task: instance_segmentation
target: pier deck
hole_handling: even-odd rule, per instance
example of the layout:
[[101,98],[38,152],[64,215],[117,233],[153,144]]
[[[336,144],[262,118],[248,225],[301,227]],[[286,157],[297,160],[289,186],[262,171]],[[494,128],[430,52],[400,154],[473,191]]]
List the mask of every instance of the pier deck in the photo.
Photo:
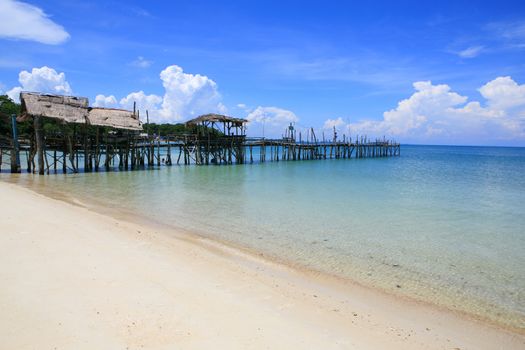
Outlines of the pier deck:
[[138,113],[129,111],[88,107],[87,99],[75,97],[21,93],[22,113],[18,118],[12,117],[12,132],[0,136],[0,171],[8,166],[11,172],[21,172],[22,168],[41,174],[120,169],[130,170],[153,166],[242,164],[260,162],[389,157],[400,156],[400,144],[386,139],[370,139],[362,137],[338,139],[335,129],[331,140],[318,140],[313,129],[307,131],[306,140],[296,134],[293,125],[289,126],[281,139],[255,138],[246,137],[247,120],[215,114],[202,115],[185,123],[185,132],[174,134],[158,135],[148,132],[148,122],[145,133]]

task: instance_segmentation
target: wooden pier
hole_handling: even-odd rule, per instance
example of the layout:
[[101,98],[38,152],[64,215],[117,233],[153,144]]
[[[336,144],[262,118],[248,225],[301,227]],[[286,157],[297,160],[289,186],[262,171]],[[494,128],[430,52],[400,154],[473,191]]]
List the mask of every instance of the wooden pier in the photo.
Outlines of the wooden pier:
[[391,157],[400,155],[400,144],[386,139],[370,139],[362,137],[338,139],[335,129],[332,140],[318,139],[313,129],[308,130],[305,140],[295,132],[292,124],[281,139],[253,138],[246,137],[247,120],[216,114],[203,115],[186,122],[184,132],[164,135],[151,134],[145,131],[138,112],[116,109],[88,107],[87,98],[29,93],[21,93],[21,112],[19,116],[2,116],[4,124],[11,120],[11,131],[0,134],[0,170],[8,166],[12,173],[21,172],[23,167],[29,172],[41,174],[77,172],[81,170],[86,171],[132,170],[153,167],[177,165],[205,165],[238,164],[273,161],[283,161]]

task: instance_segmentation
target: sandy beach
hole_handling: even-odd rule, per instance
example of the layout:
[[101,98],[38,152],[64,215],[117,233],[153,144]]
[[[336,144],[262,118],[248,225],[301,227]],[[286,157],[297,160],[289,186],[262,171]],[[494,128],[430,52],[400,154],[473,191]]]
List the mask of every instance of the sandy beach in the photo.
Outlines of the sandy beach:
[[93,212],[81,206],[49,198],[18,186],[0,182],[1,205],[0,268],[0,348],[7,349],[324,349],[525,349],[525,336],[424,304],[398,298],[358,285],[305,271],[299,271],[211,241],[184,233],[120,220]]

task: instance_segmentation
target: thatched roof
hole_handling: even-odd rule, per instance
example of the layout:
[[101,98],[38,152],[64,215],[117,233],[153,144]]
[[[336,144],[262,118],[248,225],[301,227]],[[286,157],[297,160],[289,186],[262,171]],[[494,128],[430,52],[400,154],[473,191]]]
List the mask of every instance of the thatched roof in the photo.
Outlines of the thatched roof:
[[22,114],[58,119],[68,123],[84,123],[88,112],[88,99],[81,97],[64,96],[34,93],[22,92],[20,95]]
[[236,126],[241,126],[249,121],[245,120],[247,119],[235,118],[218,114],[206,114],[190,120],[186,122],[186,125],[195,125],[199,124],[203,122],[212,122],[231,123],[235,125]]
[[120,109],[100,108],[95,108],[90,108],[89,113],[87,119],[88,124],[93,125],[104,126],[108,126],[120,129],[138,130],[142,130],[142,126],[137,116],[130,111]]
[[57,119],[66,123],[89,124],[89,125],[106,126],[118,129],[137,130],[142,130],[142,125],[137,116],[130,111],[118,109],[92,107],[88,107],[88,99],[83,97],[77,97],[56,95],[22,92],[20,96],[22,111],[22,120],[30,116],[40,116],[48,118]]

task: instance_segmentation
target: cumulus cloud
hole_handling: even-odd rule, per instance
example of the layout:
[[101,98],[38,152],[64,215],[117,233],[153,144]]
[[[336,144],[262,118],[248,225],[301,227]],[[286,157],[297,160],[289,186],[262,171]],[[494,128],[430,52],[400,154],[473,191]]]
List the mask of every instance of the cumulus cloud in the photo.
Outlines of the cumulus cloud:
[[[162,102],[162,97],[153,94],[147,95],[142,91],[134,92],[129,94],[125,97],[120,100],[121,107],[129,110],[133,110],[134,102],[137,110],[142,111],[144,117],[146,110],[150,116],[152,116],[151,121],[157,120],[156,115],[160,114],[159,113],[159,107]],[[145,120],[144,118],[141,119]]]
[[287,110],[276,107],[263,107],[259,106],[246,117],[251,122],[256,122],[260,123],[264,122],[270,124],[268,125],[280,126],[284,124],[288,124],[291,122],[298,122],[298,117],[291,111]]
[[504,77],[499,77],[489,82],[480,88],[479,90],[482,96],[487,99],[488,103],[492,108],[506,109],[525,105],[525,85],[519,85],[509,76]]
[[452,91],[448,85],[444,84],[434,85],[429,81],[417,82],[413,84],[415,91],[410,97],[399,102],[396,108],[383,113],[383,120],[364,120],[346,125],[346,131],[353,135],[360,135],[396,137],[404,142],[470,144],[477,144],[515,142],[521,143],[525,142],[525,85],[519,85],[509,77],[499,77],[482,86],[479,90],[481,95],[485,98],[485,102],[472,101],[468,102],[468,98]]
[[107,96],[100,94],[96,96],[95,101],[92,106],[98,107],[102,107],[111,108],[116,107],[118,103],[116,97],[112,95],[108,96]]
[[24,2],[9,0],[0,0],[0,37],[15,39],[30,40],[53,45],[60,44],[66,41],[70,36],[63,27],[52,21],[46,13],[40,8]]
[[217,84],[205,75],[184,73],[182,68],[176,65],[172,65],[163,70],[160,75],[165,91],[160,112],[161,118],[165,120],[180,120],[184,118],[191,118],[206,113],[215,112],[226,113],[226,109],[221,100],[222,98],[218,90]]
[[19,95],[21,91],[26,91],[61,94],[66,95],[71,95],[72,91],[64,73],[58,73],[53,69],[46,66],[39,68],[33,68],[31,72],[24,70],[19,73],[19,82],[21,86],[15,87],[8,91],[7,94],[10,98],[19,103]]
[[291,123],[295,123],[299,121],[299,118],[291,111],[276,107],[264,107],[260,106],[248,114],[246,118],[249,122],[249,127],[250,134],[255,135],[273,136],[277,136],[282,134],[287,126]]
[[484,49],[484,47],[482,46],[471,46],[459,52],[458,53],[459,56],[463,58],[473,58],[479,55]]
[[146,68],[150,67],[153,62],[144,58],[143,56],[138,56],[137,59],[131,62],[131,65],[135,67],[142,68]]
[[[175,122],[185,119],[189,119],[202,114],[209,113],[226,113],[227,109],[222,102],[222,98],[218,90],[217,84],[211,79],[203,75],[185,73],[182,68],[176,65],[172,65],[163,70],[160,74],[161,81],[164,88],[164,95],[147,94],[143,91],[133,92],[129,93],[126,97],[120,99],[119,106],[126,109],[133,109],[133,103],[136,102],[136,108],[141,111],[142,115],[148,110],[151,122]],[[110,96],[98,95],[95,103],[104,104]]]

